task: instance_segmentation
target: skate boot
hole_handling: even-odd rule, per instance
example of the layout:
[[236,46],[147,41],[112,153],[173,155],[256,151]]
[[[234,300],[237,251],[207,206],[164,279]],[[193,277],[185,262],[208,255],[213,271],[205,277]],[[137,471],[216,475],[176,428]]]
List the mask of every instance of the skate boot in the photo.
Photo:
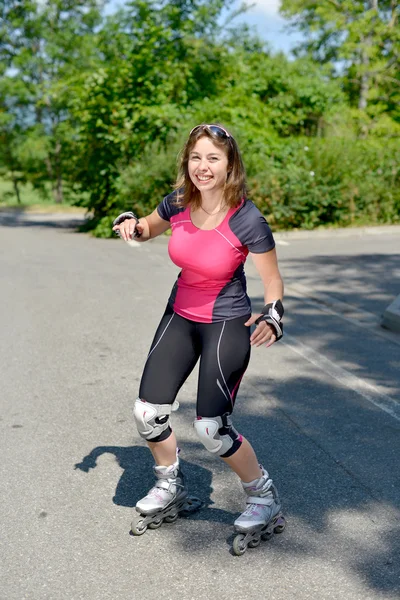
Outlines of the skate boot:
[[131,530],[133,534],[138,536],[144,534],[148,528],[155,529],[161,526],[164,520],[169,523],[175,522],[180,513],[184,511],[188,513],[200,508],[202,503],[196,498],[192,497],[188,497],[188,492],[184,482],[183,474],[179,467],[179,458],[172,466],[154,466],[154,472],[157,479],[155,486],[150,490],[146,496],[137,502],[136,507],[137,514],[134,517],[131,526]]
[[263,475],[260,478],[248,483],[242,482],[243,489],[247,495],[247,508],[238,518],[234,524],[236,534],[234,539],[232,548],[235,555],[241,556],[246,551],[247,547],[253,548],[258,546],[262,540],[267,540],[271,538],[274,533],[280,533],[284,530],[286,523],[281,511],[281,505],[278,493],[267,471],[261,466]]

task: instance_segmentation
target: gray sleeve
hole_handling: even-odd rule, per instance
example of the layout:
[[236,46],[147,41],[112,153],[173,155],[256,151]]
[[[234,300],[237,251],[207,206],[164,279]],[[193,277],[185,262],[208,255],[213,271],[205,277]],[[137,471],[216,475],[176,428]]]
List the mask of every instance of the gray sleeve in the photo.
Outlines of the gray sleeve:
[[259,210],[251,201],[247,200],[243,206],[238,212],[234,214],[230,222],[230,226],[233,232],[238,238],[242,244],[248,248],[249,252],[256,253],[262,253],[270,251],[275,247],[275,243],[272,232],[266,220]]
[[170,221],[171,217],[177,214],[182,211],[182,208],[176,205],[177,197],[177,192],[175,191],[170,194],[166,196],[163,200],[157,207],[157,211],[160,217],[166,221]]

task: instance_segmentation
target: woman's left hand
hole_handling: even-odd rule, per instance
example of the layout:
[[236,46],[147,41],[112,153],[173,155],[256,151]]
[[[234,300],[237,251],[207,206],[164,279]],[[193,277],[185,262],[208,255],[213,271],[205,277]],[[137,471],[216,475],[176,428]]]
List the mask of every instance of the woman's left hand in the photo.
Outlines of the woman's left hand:
[[[276,336],[274,328],[270,325],[264,321],[261,321],[256,327],[255,331],[251,334],[250,339],[250,345],[258,347],[264,344],[269,348],[276,340]],[[261,316],[261,314],[257,314],[252,316],[244,325],[249,327],[254,324],[257,319]]]

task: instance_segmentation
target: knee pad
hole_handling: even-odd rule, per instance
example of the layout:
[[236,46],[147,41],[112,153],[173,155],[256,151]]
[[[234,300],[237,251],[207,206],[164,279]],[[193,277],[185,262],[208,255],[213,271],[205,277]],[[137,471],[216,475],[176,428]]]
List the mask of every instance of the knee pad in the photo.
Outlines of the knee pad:
[[200,440],[208,451],[219,456],[229,456],[237,450],[241,442],[241,436],[235,429],[232,424],[230,414],[226,414],[221,417],[197,417],[193,424],[195,430]]
[[141,437],[149,441],[152,439],[157,437],[169,427],[169,416],[171,412],[177,410],[179,406],[178,402],[175,401],[172,405],[168,404],[153,404],[139,398],[135,401],[134,410],[134,417],[138,431]]

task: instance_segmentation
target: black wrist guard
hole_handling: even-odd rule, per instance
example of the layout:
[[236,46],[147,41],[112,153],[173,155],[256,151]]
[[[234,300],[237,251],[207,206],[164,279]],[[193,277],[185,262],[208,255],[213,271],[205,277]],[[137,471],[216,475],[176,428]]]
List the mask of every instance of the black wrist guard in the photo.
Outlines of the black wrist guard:
[[281,339],[283,335],[283,325],[281,321],[284,313],[283,305],[281,301],[277,300],[264,306],[262,310],[262,314],[255,322],[256,325],[263,321],[267,322],[268,324],[272,325],[275,330],[276,340],[277,341]]
[[[134,237],[139,238],[142,234],[138,232],[137,227],[136,227],[139,222],[139,220],[133,212],[125,212],[121,214],[113,221],[113,226],[118,225],[119,225],[127,219],[135,219],[136,222],[134,232]],[[117,230],[117,235],[119,235],[119,233]]]

